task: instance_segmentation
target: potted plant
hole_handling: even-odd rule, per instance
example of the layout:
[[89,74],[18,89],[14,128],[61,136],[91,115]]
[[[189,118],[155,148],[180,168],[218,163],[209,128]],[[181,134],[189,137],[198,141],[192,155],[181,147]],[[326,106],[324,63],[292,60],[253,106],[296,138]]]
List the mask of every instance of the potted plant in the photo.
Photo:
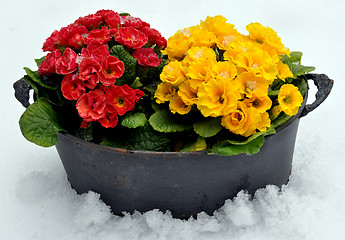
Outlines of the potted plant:
[[[252,23],[247,26],[248,35],[241,34],[222,16],[208,17],[198,25],[180,30],[166,41],[159,32],[141,19],[109,10],[103,10],[78,19],[72,24],[52,33],[43,45],[43,50],[49,53],[37,61],[38,71],[33,71],[25,67],[26,76],[14,84],[17,99],[27,108],[19,122],[22,133],[28,140],[45,147],[56,145],[71,184],[79,193],[92,190],[100,193],[103,200],[118,214],[124,211],[145,211],[155,208],[172,211],[173,216],[188,217],[204,210],[210,214],[224,203],[225,199],[235,196],[239,190],[245,189],[252,193],[268,184],[283,185],[289,178],[295,140],[299,119],[317,107],[329,94],[334,82],[325,75],[307,74],[315,68],[301,65],[302,52],[292,52],[284,46],[275,31],[258,23]],[[313,104],[307,105],[308,79],[312,79],[318,88],[316,99]],[[34,89],[34,103],[29,103],[29,90]]]

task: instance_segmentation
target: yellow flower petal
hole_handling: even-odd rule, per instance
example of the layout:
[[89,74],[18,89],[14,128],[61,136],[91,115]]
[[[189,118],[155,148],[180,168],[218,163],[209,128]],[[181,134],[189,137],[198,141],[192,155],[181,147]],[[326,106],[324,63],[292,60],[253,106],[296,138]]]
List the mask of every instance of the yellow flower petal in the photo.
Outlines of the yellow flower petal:
[[303,100],[303,98],[297,87],[292,84],[286,84],[281,87],[278,97],[278,99],[279,105],[282,111],[283,111],[288,115],[294,115],[298,113],[299,108],[302,104]]

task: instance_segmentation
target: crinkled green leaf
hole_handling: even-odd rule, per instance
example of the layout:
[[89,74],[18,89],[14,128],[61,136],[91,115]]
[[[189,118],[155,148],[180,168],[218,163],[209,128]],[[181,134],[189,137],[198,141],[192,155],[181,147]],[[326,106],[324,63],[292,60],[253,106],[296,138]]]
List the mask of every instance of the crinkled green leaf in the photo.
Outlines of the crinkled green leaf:
[[275,129],[284,124],[293,117],[289,115],[288,115],[283,112],[281,112],[277,118],[272,121],[271,126],[275,128]]
[[170,140],[166,134],[161,133],[156,131],[148,124],[144,125],[146,126],[140,127],[135,129],[131,135],[129,142],[132,147],[137,150],[152,151],[170,151],[170,146],[169,148]]
[[197,140],[186,144],[183,149],[179,150],[182,152],[189,151],[201,151],[206,150],[207,146],[205,139],[206,138],[200,137],[198,137]]
[[297,64],[289,63],[288,64],[289,67],[291,72],[293,73],[294,77],[297,77],[313,71],[315,70],[315,67],[309,66],[305,66]]
[[93,140],[93,131],[92,124],[90,124],[90,126],[86,128],[80,128],[76,131],[75,136],[89,142]]
[[135,113],[128,113],[124,118],[121,123],[122,126],[130,128],[135,128],[144,126],[147,121],[146,117],[144,113],[140,113],[139,112]]
[[116,84],[118,85],[122,85],[126,84],[130,86],[135,80],[136,78],[136,70],[137,60],[133,57],[132,57],[130,53],[126,51],[126,49],[121,45],[116,45],[111,48],[111,55],[116,57],[123,62],[125,66],[125,70],[123,74],[120,78],[116,80]]
[[131,150],[135,150],[125,141],[123,140],[125,139],[119,140],[121,139],[115,139],[104,137],[100,143],[100,145],[107,146],[115,148],[119,148]]
[[245,144],[241,145],[235,145],[228,142],[230,141],[222,141],[224,142],[214,144],[210,152],[213,153],[220,155],[225,155],[229,156],[236,155],[243,153],[247,154],[248,155],[252,155],[257,153],[261,150],[260,149],[264,142],[264,136],[262,135]]
[[158,111],[153,114],[149,119],[149,121],[152,127],[157,131],[166,133],[173,132],[180,132],[191,129],[191,126],[180,123],[175,121],[171,113],[170,113],[166,110],[161,110],[163,111]]
[[132,150],[155,151],[170,151],[170,140],[167,135],[153,130],[149,124],[145,124],[145,126],[136,128],[135,130],[130,132],[127,134],[121,134],[106,138],[104,138],[100,145],[104,145],[114,147],[127,149]]
[[284,55],[281,59],[282,62],[286,64],[289,63],[300,63],[303,53],[301,52],[295,51],[290,53],[290,56],[286,55]]
[[193,128],[196,133],[201,136],[206,138],[207,137],[211,137],[215,135],[222,129],[221,120],[220,118],[208,118],[204,120],[193,124]]
[[58,131],[63,130],[59,123],[59,117],[50,104],[47,100],[43,99],[39,99],[29,106],[23,114],[20,119],[19,123],[21,131],[24,137],[28,140],[38,145],[45,147],[49,147],[54,145],[58,143],[57,135]]
[[50,102],[51,103],[59,106],[63,105],[66,100],[62,95],[61,90],[60,88],[56,89],[57,90],[52,90],[42,87],[41,85],[34,81],[27,75],[25,75],[24,78],[27,83],[29,83],[35,92],[37,98],[43,98]]
[[144,85],[140,82],[140,78],[138,77],[136,77],[135,81],[129,86],[132,88],[137,89],[143,86]]
[[45,60],[46,56],[43,56],[43,57],[39,59],[35,59],[35,61],[37,65],[37,67],[39,67],[41,63]]
[[41,87],[46,88],[52,90],[56,90],[58,88],[58,84],[54,84],[54,87],[53,85],[49,85],[43,82],[40,75],[39,75],[38,71],[33,71],[26,67],[24,67],[24,69],[29,77],[31,78],[31,80],[39,84]]
[[261,136],[265,136],[269,135],[274,134],[276,133],[275,128],[271,125],[266,131],[258,132],[252,135],[246,139],[242,141],[232,140],[226,140],[228,143],[236,145],[244,145],[248,143]]
[[292,84],[298,87],[299,91],[303,97],[308,89],[308,84],[306,79],[302,76],[302,77],[297,78],[292,81],[291,84]]

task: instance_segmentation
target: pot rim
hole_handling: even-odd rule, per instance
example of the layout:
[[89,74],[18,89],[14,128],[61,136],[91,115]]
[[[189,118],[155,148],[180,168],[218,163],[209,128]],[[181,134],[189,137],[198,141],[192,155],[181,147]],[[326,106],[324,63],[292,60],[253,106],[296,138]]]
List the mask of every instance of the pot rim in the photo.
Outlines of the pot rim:
[[[90,145],[101,150],[113,151],[119,153],[127,154],[154,155],[172,155],[177,156],[200,155],[207,155],[208,153],[205,151],[198,151],[176,152],[172,152],[154,151],[134,150],[130,150],[121,148],[117,148],[108,146],[101,145],[96,143],[89,142],[80,138],[77,137],[67,132],[59,131],[58,134],[75,142],[79,142],[77,144]],[[304,99],[302,104],[297,114],[293,116],[284,124],[276,129],[276,133],[266,136],[265,135],[265,139],[268,139],[275,136],[277,134],[282,131],[298,118],[300,118],[300,116],[306,105],[307,100],[308,96],[308,89],[304,95]],[[237,156],[242,155],[246,153],[242,153],[240,154],[234,156]],[[208,154],[210,155],[214,155],[216,154]],[[232,156],[227,156],[230,157]]]

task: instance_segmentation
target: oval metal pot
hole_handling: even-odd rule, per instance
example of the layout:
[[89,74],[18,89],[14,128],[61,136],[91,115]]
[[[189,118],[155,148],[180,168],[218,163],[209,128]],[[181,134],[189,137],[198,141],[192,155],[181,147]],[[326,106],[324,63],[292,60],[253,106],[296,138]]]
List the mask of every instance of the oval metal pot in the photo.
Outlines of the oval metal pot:
[[[318,89],[315,102],[306,106],[307,93],[298,114],[276,130],[276,134],[265,137],[265,141],[259,153],[250,156],[243,154],[232,156],[209,155],[204,152],[159,152],[135,151],[113,148],[99,145],[84,141],[67,133],[59,133],[56,147],[72,187],[80,194],[91,190],[100,194],[103,201],[110,206],[114,213],[120,215],[124,212],[145,211],[156,209],[163,211],[169,210],[174,217],[187,218],[203,211],[210,214],[222,206],[226,200],[235,197],[240,190],[247,190],[251,195],[258,189],[271,184],[280,187],[288,181],[291,171],[292,161],[296,136],[300,117],[304,116],[320,105],[327,97],[333,85],[333,81],[323,74],[306,74],[305,78],[313,80]],[[16,83],[16,93],[26,92],[27,84],[21,80]],[[27,95],[16,94],[17,98],[23,105],[27,105]]]

